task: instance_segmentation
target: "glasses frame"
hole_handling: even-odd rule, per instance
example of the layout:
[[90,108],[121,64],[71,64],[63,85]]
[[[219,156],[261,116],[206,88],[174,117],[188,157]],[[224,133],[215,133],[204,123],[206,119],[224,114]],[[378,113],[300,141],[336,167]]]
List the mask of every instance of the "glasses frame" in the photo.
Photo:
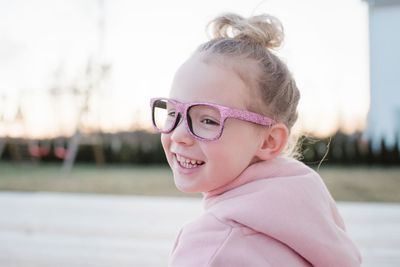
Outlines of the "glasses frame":
[[[273,119],[260,114],[244,110],[232,108],[212,103],[206,102],[196,102],[184,103],[173,99],[165,98],[152,98],[150,101],[151,110],[152,114],[152,120],[153,126],[158,132],[166,134],[171,132],[179,125],[181,121],[184,121],[185,127],[192,137],[198,140],[203,141],[211,141],[218,140],[221,136],[223,132],[225,124],[226,119],[231,118],[237,119],[254,123],[259,125],[266,126],[270,126],[276,123]],[[193,132],[189,126],[187,118],[188,118],[187,113],[190,108],[197,105],[203,105],[208,106],[214,108],[218,110],[221,116],[221,120],[218,135],[214,138],[205,138],[198,136]],[[176,109],[176,113],[175,120],[170,128],[166,130],[160,130],[156,125],[154,114],[156,101],[166,101],[172,103]]]

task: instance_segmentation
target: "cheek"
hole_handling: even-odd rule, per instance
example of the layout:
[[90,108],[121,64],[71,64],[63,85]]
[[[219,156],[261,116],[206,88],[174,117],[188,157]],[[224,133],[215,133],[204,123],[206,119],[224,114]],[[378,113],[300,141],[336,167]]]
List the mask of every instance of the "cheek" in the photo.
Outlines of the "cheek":
[[244,143],[242,139],[238,140],[233,138],[225,139],[226,140],[221,139],[219,144],[212,145],[203,150],[205,153],[210,165],[210,171],[213,177],[218,177],[218,182],[220,185],[224,184],[237,177],[244,169],[248,167],[254,155],[253,149],[249,149],[249,146]]
[[169,157],[169,153],[171,141],[170,140],[169,135],[163,134],[161,134],[161,142],[165,153],[167,157],[168,160]]
[[170,135],[168,134],[161,134],[161,141],[164,151],[167,161],[170,167],[172,168],[173,164],[173,157],[170,151],[171,143]]
[[251,126],[246,124],[241,127],[232,128],[235,130],[227,132],[221,139],[221,145],[219,151],[216,148],[214,152],[217,157],[224,159],[224,161],[237,171],[241,171],[248,166],[256,154],[260,137],[256,132]]

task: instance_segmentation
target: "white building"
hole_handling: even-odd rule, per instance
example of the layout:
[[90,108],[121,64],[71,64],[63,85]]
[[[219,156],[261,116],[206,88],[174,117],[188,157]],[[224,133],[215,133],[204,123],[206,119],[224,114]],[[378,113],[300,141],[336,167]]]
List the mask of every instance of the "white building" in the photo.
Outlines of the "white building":
[[369,5],[369,33],[370,55],[370,74],[371,96],[370,110],[368,116],[368,124],[365,132],[365,136],[372,141],[372,145],[375,151],[380,148],[382,138],[388,147],[392,148],[396,143],[400,150],[400,0],[366,0]]

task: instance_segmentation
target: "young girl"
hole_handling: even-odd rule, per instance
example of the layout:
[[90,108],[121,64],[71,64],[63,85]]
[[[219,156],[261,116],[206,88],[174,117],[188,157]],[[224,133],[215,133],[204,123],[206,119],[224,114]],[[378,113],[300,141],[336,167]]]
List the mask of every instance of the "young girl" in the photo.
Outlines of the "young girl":
[[267,15],[256,16],[246,19],[234,14],[228,14],[217,18],[212,22],[213,38],[199,47],[196,51],[178,70],[174,78],[169,98],[151,99],[153,125],[162,133],[161,141],[177,187],[184,192],[202,192],[204,196],[204,213],[181,230],[171,255],[169,266],[180,267],[196,267],[213,266],[217,267],[256,266],[290,267],[301,266],[339,267],[360,266],[361,262],[359,251],[346,234],[344,223],[338,212],[333,199],[317,173],[297,160],[283,155],[288,146],[291,129],[297,118],[297,106],[300,95],[292,76],[285,65],[271,50],[279,46],[283,39],[283,30],[279,21],[274,17]]

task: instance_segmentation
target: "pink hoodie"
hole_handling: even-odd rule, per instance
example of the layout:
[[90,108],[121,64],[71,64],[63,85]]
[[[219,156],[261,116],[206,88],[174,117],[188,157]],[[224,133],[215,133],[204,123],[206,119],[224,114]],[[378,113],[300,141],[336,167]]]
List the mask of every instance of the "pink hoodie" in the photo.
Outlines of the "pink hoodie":
[[183,228],[178,236],[168,266],[177,267],[240,267],[287,267],[307,266],[328,267],[352,267],[361,265],[361,257],[357,248],[347,235],[343,221],[329,192],[318,174],[301,162],[286,158],[278,158],[272,161],[255,163],[247,168],[239,177],[223,187],[205,194],[204,199],[205,212],[196,220]]

